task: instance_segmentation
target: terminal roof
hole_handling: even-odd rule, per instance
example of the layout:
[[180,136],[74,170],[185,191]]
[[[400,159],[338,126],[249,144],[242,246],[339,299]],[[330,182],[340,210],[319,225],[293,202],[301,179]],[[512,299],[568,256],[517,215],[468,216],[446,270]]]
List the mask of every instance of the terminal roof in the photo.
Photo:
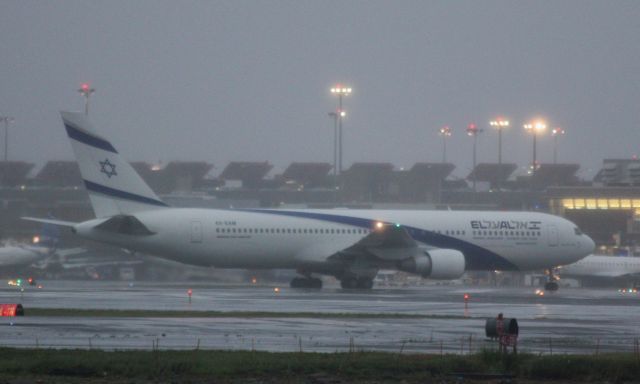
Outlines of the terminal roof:
[[331,164],[327,163],[299,162],[294,162],[289,165],[282,175],[283,178],[288,181],[295,181],[307,185],[311,184],[316,185],[322,184],[326,179],[329,173],[333,168]]
[[274,166],[265,161],[266,162],[245,162],[239,161],[237,162],[232,162],[227,165],[219,177],[225,180],[240,180],[244,182],[249,181],[258,181],[263,179]]
[[448,177],[455,168],[455,165],[448,163],[415,163],[409,171],[409,174],[413,177],[426,179],[433,180],[442,180]]
[[36,176],[37,181],[47,185],[67,187],[70,186],[79,186],[83,185],[83,180],[78,165],[76,161],[48,161],[45,165],[38,173]]
[[541,164],[534,174],[531,178],[531,185],[535,187],[542,187],[566,185],[576,185],[579,181],[576,174],[580,166],[577,164]]
[[517,165],[512,163],[505,163],[501,164],[495,163],[479,163],[466,178],[469,180],[473,180],[483,182],[488,182],[493,185],[500,184],[504,184],[517,168]]

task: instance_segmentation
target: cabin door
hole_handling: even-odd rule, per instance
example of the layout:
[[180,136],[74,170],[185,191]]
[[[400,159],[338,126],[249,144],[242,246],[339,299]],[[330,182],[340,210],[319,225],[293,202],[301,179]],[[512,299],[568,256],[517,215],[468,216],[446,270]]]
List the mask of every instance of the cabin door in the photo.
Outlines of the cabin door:
[[554,225],[548,225],[547,228],[548,245],[554,247],[554,246],[558,246],[558,239],[559,237],[558,232],[558,228]]
[[192,221],[191,224],[191,243],[202,243],[203,238],[203,234],[202,223],[199,221]]

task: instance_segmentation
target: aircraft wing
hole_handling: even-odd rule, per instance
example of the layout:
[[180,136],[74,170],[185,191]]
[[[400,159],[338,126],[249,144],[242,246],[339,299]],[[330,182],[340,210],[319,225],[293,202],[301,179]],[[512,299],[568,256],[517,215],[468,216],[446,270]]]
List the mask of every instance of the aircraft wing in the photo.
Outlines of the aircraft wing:
[[418,251],[418,246],[416,242],[403,227],[392,225],[385,225],[380,228],[377,228],[357,242],[346,247],[329,242],[320,242],[296,255],[296,259],[306,262],[347,261],[363,257],[374,260],[395,261],[403,260],[410,257],[415,256]]
[[405,259],[414,256],[418,249],[416,241],[412,238],[404,227],[393,225],[385,225],[372,231],[365,237],[355,244],[341,252],[344,258],[351,254],[355,256],[364,254],[379,259],[387,261],[396,261]]
[[57,256],[61,257],[65,257],[72,256],[74,255],[83,253],[87,251],[87,249],[82,247],[77,247],[73,248],[58,249],[54,252]]

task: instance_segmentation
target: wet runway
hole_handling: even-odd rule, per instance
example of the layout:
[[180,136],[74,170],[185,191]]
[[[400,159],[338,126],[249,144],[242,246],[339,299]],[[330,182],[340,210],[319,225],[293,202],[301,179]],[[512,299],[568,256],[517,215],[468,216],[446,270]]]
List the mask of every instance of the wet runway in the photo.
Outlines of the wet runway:
[[[484,336],[485,319],[502,311],[506,317],[517,318],[520,326],[519,350],[541,353],[590,353],[610,351],[632,352],[640,334],[640,294],[620,294],[614,290],[596,290],[569,288],[541,297],[533,295],[534,288],[484,288],[453,286],[431,286],[415,288],[376,288],[371,291],[350,292],[330,287],[319,291],[282,288],[276,293],[273,286],[246,286],[142,283],[68,282],[43,282],[43,289],[28,287],[22,293],[14,287],[0,287],[0,302],[22,302],[28,315],[15,319],[0,318],[0,344],[4,346],[121,349],[150,349],[156,346],[162,349],[249,349],[276,351],[311,351],[328,352],[354,350],[382,350],[386,351],[463,353],[492,345]],[[238,311],[417,314],[430,318],[333,318],[131,318],[77,317],[29,317],[28,310],[34,308],[128,309],[191,311]],[[471,295],[466,311],[463,300],[465,292]],[[188,303],[187,288],[193,288],[192,304]]]

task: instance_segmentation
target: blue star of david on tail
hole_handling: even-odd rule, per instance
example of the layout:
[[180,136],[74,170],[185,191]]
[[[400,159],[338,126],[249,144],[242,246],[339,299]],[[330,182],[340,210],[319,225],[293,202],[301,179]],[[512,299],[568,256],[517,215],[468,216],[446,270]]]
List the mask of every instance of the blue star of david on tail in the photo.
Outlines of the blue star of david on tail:
[[109,163],[111,162],[107,159],[106,158],[104,162],[99,162],[101,168],[100,172],[105,174],[109,179],[113,176],[117,176],[116,168],[115,164]]

